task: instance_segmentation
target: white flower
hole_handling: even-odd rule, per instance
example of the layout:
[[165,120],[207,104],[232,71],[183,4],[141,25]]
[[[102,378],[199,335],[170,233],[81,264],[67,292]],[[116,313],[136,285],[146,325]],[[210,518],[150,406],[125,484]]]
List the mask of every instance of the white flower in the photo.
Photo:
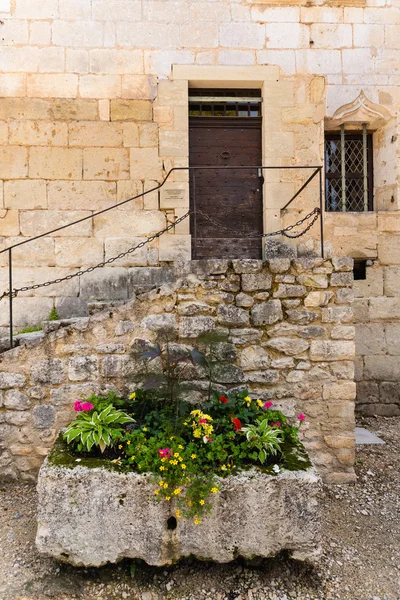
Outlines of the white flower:
[[79,458],[74,461],[76,462],[81,462],[81,459]]
[[276,464],[275,464],[272,469],[277,475],[280,471],[280,469],[278,465]]

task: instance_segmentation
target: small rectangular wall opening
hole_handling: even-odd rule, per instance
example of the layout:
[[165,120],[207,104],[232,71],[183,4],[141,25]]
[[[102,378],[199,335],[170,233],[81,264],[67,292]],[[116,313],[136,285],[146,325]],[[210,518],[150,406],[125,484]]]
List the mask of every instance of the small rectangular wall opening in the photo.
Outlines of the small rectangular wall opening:
[[367,259],[354,259],[354,265],[353,270],[354,280],[366,280],[366,275]]

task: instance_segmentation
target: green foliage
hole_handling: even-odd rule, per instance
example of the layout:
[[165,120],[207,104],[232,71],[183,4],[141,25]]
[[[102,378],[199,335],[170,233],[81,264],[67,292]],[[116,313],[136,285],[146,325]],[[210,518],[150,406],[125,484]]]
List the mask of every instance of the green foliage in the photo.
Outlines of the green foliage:
[[55,305],[51,310],[48,316],[47,320],[50,321],[55,321],[59,320],[59,316],[57,312]]
[[255,424],[250,424],[242,428],[242,433],[245,434],[248,442],[249,448],[255,448],[258,452],[258,459],[263,465],[269,456],[270,455],[275,456],[280,451],[283,440],[283,435],[281,430],[277,428],[272,428],[269,424],[268,417],[262,419],[258,419]]
[[20,330],[16,335],[35,332],[40,331],[42,331],[42,327],[41,325],[37,325],[35,326],[27,326]]
[[99,412],[95,410],[84,411],[80,413],[76,420],[69,425],[64,433],[64,437],[68,444],[74,441],[77,445],[77,450],[90,452],[94,446],[99,447],[102,453],[103,453],[107,446],[111,446],[122,435],[123,431],[121,425],[128,423],[133,422],[132,418],[122,411],[117,409],[111,404]]

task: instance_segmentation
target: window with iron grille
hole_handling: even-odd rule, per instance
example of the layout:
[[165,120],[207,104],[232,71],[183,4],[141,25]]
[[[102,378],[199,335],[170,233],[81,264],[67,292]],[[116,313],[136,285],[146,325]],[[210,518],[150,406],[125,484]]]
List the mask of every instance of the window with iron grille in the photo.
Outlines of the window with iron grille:
[[372,135],[367,133],[365,126],[362,133],[345,132],[343,125],[339,133],[330,133],[325,135],[325,170],[326,210],[332,212],[363,212],[373,210],[373,174],[372,151]]

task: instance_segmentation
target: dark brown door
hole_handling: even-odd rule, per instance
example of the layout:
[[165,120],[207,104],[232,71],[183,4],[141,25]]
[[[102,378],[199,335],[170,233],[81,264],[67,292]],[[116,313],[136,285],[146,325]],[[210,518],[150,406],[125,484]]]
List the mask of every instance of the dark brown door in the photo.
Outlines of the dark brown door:
[[[191,208],[194,212],[191,219],[192,255],[194,259],[221,258],[262,258],[261,234],[263,230],[262,220],[262,181],[259,170],[255,167],[262,165],[262,155],[261,118],[218,118],[190,117],[190,148],[189,163],[191,167],[203,167],[191,170]],[[240,167],[227,169],[219,168],[209,169],[204,167]]]

